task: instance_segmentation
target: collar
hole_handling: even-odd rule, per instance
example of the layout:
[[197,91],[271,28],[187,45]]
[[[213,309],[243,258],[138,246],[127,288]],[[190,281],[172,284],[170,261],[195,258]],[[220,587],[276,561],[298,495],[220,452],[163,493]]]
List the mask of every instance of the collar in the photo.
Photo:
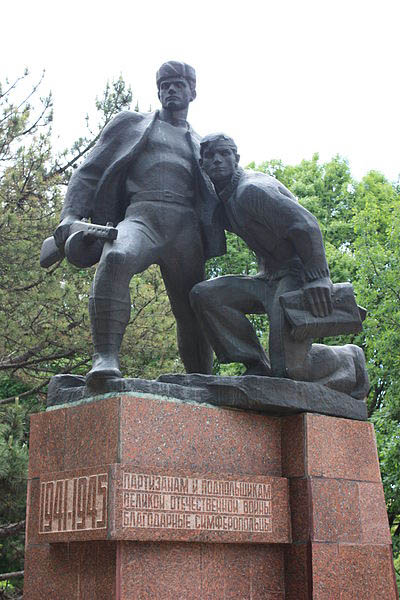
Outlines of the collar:
[[241,167],[237,167],[237,168],[232,177],[230,182],[217,194],[224,202],[228,201],[235,191],[238,185],[240,179],[244,173],[244,171]]
[[[183,122],[183,127],[186,126],[186,132],[190,134],[193,134],[193,130],[190,124],[187,120],[182,120]],[[160,113],[161,112],[158,108],[158,110],[156,110],[154,114],[156,116],[153,118],[160,120],[161,122]],[[162,121],[171,125],[173,125],[167,121]]]

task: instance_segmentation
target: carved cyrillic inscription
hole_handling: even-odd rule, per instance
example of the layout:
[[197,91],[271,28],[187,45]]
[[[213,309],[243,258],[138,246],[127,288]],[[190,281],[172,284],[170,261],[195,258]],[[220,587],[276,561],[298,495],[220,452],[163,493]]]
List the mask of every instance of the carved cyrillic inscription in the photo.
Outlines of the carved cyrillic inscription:
[[107,511],[108,477],[106,473],[48,481],[42,481],[40,488],[40,505],[39,534],[77,531],[83,530],[104,529],[107,524]]
[[122,492],[123,507],[122,524],[124,528],[151,528],[241,532],[262,532],[267,533],[272,531],[271,500],[271,484],[266,483],[167,476],[124,472]]

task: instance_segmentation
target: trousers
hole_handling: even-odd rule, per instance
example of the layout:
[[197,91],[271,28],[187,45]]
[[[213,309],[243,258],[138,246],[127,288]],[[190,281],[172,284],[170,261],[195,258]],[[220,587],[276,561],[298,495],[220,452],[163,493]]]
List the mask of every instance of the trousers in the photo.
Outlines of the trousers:
[[129,284],[133,275],[142,272],[152,264],[159,264],[177,326],[177,336],[179,352],[187,372],[211,373],[212,364],[212,350],[190,304],[189,293],[193,286],[205,278],[205,266],[200,226],[195,212],[192,207],[177,203],[146,200],[134,203],[128,208],[126,218],[117,225],[118,237],[114,242],[105,244],[92,287],[90,302],[93,337],[95,345],[104,346],[114,333],[122,335],[129,321],[130,309],[130,295]]
[[357,345],[331,346],[320,344],[313,344],[311,338],[299,342],[291,336],[289,324],[286,320],[278,298],[284,293],[300,289],[304,282],[301,272],[294,271],[274,280],[267,281],[261,278],[245,276],[225,276],[202,282],[194,287],[190,296],[192,307],[203,324],[208,338],[221,363],[241,362],[247,366],[257,363],[265,363],[268,359],[246,314],[268,314],[270,327],[269,336],[269,358],[272,376],[319,383],[361,399],[365,398],[369,389],[369,382],[362,350]]

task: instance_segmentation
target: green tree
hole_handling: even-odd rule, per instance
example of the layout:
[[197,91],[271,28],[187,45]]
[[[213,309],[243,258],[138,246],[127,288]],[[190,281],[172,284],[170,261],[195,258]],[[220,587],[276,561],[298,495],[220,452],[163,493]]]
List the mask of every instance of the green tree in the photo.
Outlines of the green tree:
[[[17,402],[1,410],[0,419],[0,573],[18,572],[23,570],[25,517],[26,505],[26,473],[28,461],[28,420],[29,406],[23,406]],[[0,388],[4,394],[17,394],[25,391],[26,387],[5,377],[0,377]],[[21,584],[21,579],[13,579],[13,584]]]
[[395,186],[390,183],[379,173],[371,172],[357,186],[357,204],[354,217],[354,224],[356,236],[355,247],[357,259],[357,292],[369,311],[369,316],[365,324],[366,347],[373,390],[370,401],[370,414],[384,405],[396,416],[400,418],[400,380],[399,376],[400,346],[400,227],[399,209],[400,205],[400,195]]
[[400,262],[400,195],[398,185],[388,182],[380,173],[370,172],[358,185],[356,191],[356,207],[354,213],[355,245],[355,254],[357,258],[357,276],[355,284],[359,299],[368,309],[369,313],[364,326],[365,350],[371,383],[371,390],[369,398],[369,413],[375,426],[383,482],[396,559],[395,563],[399,574],[400,570],[400,484],[399,480],[400,458]]

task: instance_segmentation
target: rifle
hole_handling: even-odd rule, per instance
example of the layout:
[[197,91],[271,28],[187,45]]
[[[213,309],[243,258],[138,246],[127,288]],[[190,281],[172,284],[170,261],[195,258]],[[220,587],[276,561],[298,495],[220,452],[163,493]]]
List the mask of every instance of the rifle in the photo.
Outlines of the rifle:
[[48,268],[60,260],[66,257],[68,261],[79,268],[91,267],[99,261],[105,241],[113,242],[117,237],[118,231],[110,222],[105,225],[101,225],[90,223],[85,219],[74,221],[70,226],[70,234],[63,249],[58,247],[53,236],[49,237],[43,241],[40,256],[40,265],[44,268]]

